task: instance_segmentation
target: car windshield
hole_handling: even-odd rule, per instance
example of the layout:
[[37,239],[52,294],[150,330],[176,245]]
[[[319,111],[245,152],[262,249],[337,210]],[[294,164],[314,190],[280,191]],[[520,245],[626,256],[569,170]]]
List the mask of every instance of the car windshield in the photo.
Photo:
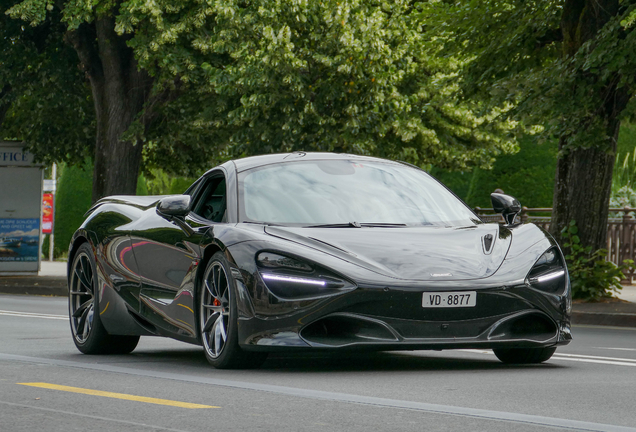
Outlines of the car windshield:
[[340,160],[316,160],[280,163],[247,170],[239,174],[240,217],[242,221],[299,226],[361,226],[368,225],[389,226],[422,225],[445,226],[469,226],[481,222],[468,208],[441,184],[423,171],[405,165],[372,161]]

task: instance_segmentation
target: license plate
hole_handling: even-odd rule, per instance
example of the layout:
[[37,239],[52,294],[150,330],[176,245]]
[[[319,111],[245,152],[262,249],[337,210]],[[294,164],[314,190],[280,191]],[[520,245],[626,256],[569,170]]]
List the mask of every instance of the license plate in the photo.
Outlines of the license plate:
[[462,291],[460,292],[424,292],[423,295],[422,307],[427,308],[443,308],[466,307],[472,307],[476,306],[476,291]]

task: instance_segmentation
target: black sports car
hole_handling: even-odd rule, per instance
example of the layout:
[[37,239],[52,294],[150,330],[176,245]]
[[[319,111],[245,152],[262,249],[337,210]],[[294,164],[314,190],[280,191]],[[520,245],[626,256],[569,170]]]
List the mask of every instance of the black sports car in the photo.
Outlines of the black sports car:
[[299,152],[253,157],[227,162],[203,174],[182,196],[115,196],[101,199],[88,211],[88,217],[72,238],[69,254],[69,309],[73,340],[82,353],[125,353],[134,350],[140,336],[161,335],[203,346],[208,361],[217,368],[257,367],[272,350],[330,349],[415,350],[430,349],[489,348],[505,363],[540,363],[550,358],[557,346],[570,343],[571,291],[563,254],[549,234],[533,224],[515,224],[520,202],[504,194],[492,194],[493,206],[504,216],[505,224],[486,223],[444,186],[421,169],[404,163],[352,155]]

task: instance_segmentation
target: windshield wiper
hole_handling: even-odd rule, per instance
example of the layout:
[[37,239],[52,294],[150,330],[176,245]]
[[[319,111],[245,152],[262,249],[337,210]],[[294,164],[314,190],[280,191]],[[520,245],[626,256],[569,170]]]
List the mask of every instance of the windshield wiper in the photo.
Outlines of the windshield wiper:
[[403,223],[361,223],[360,225],[363,227],[406,227],[407,225]]
[[406,227],[406,224],[394,223],[361,223],[353,221],[346,223],[328,224],[310,225],[303,228],[347,228],[354,227],[352,228],[373,227]]
[[359,228],[362,226],[357,222],[350,222],[346,223],[324,224],[312,225],[304,226],[304,228],[348,228],[350,227]]

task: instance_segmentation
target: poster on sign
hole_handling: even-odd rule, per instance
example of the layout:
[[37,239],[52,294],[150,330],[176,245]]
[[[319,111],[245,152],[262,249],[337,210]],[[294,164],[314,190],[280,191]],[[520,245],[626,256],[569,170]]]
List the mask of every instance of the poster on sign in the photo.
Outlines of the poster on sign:
[[39,219],[0,219],[0,261],[38,261],[39,247]]
[[44,193],[42,203],[42,234],[50,234],[53,232],[54,210],[54,199],[52,193]]

